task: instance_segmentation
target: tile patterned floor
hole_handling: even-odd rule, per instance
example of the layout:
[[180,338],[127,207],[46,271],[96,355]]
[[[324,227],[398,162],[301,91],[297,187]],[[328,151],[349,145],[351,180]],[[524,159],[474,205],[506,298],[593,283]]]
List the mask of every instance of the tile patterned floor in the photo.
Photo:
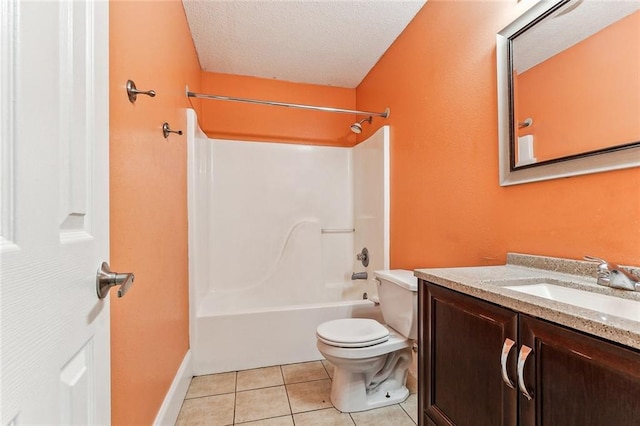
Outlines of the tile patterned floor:
[[176,424],[177,426],[194,425],[220,426],[235,425],[260,426],[309,426],[324,425],[389,426],[413,426],[417,424],[417,400],[415,380],[410,374],[407,385],[411,393],[405,402],[377,409],[356,413],[340,413],[330,402],[332,367],[328,361],[315,361],[306,363],[294,364],[194,377],[189,388]]

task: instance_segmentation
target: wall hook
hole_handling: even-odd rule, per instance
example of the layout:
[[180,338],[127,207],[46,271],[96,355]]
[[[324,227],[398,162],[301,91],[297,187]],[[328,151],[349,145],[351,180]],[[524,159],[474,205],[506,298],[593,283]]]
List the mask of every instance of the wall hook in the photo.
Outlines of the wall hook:
[[153,90],[146,91],[142,91],[137,89],[135,84],[132,80],[128,80],[126,84],[126,91],[127,89],[128,98],[131,103],[135,103],[138,94],[141,94],[146,95],[151,97],[155,97],[157,93]]
[[531,126],[533,123],[533,119],[531,118],[526,118],[523,122],[519,122],[518,124],[518,128],[525,128]]
[[177,131],[171,129],[168,123],[166,122],[164,122],[162,127],[163,133],[165,139],[168,138],[168,137],[170,133],[174,133],[180,135],[184,134],[183,133],[181,130],[177,130]]

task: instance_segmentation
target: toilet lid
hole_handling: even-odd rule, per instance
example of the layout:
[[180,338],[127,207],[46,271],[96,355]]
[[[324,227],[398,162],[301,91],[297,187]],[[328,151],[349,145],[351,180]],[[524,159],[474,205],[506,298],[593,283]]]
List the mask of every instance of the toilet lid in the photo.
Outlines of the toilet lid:
[[358,347],[369,346],[387,341],[389,338],[389,330],[376,321],[371,319],[352,319],[342,319],[325,322],[317,327],[317,337],[326,344],[343,347]]

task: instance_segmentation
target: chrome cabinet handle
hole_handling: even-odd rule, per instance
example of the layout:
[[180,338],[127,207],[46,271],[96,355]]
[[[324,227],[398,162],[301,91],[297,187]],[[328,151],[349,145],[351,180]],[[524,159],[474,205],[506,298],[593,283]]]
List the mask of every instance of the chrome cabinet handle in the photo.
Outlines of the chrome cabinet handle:
[[526,385],[524,381],[524,367],[528,356],[532,353],[532,349],[526,345],[522,345],[520,349],[518,360],[517,368],[518,382],[519,387],[522,393],[528,400],[532,400],[532,396],[528,391]]
[[120,286],[118,290],[118,297],[123,297],[133,284],[135,277],[133,273],[119,273],[111,271],[108,263],[103,262],[97,272],[96,277],[96,291],[99,299],[104,299],[108,294],[111,287],[116,286]]
[[512,389],[516,389],[513,383],[510,379],[507,372],[506,365],[509,354],[511,350],[515,344],[515,341],[510,339],[511,338],[506,338],[503,345],[501,355],[501,366],[502,378],[506,385]]

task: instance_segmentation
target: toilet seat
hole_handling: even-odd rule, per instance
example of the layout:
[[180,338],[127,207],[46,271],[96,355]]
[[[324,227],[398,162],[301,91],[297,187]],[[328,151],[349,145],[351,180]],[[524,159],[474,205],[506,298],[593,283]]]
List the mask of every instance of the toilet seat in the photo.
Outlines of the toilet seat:
[[390,334],[388,329],[375,320],[371,319],[352,318],[348,319],[340,319],[326,322],[318,326],[316,332],[319,341],[331,346],[349,348],[360,348],[379,344],[385,342],[389,339]]
[[335,343],[331,344],[325,343],[319,339],[317,341],[317,348],[325,358],[335,357],[335,358],[356,360],[374,357],[386,354],[406,348],[410,348],[413,342],[412,340],[408,339],[403,336],[399,335],[391,330],[388,340],[377,344],[359,347],[342,347]]
[[354,343],[338,342],[334,342],[330,340],[325,339],[321,336],[317,336],[318,340],[328,345],[345,348],[359,348],[376,345],[388,341],[389,337],[387,336],[382,338],[367,342],[358,342]]

